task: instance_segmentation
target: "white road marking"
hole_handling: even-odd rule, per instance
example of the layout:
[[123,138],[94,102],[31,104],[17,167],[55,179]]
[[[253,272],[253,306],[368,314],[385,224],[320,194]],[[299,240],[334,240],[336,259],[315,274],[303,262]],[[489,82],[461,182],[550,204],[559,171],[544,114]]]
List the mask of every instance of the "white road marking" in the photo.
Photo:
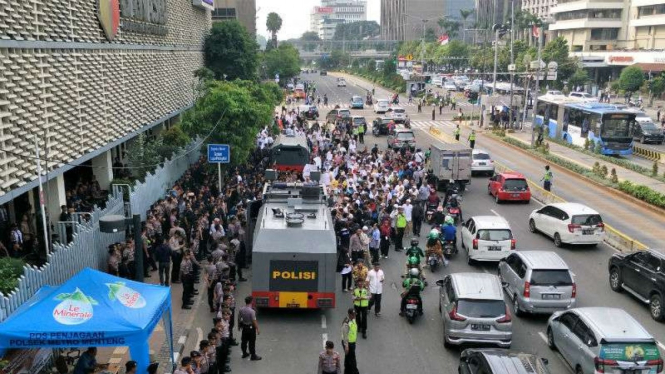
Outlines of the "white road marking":
[[661,348],[661,350],[665,351],[665,345],[659,341],[657,341],[657,345]]
[[542,332],[538,332],[538,334],[545,343],[549,342],[547,340],[547,339],[546,335]]
[[197,327],[197,333],[198,337],[197,342],[199,342],[203,340],[203,332],[202,328]]
[[321,327],[322,329],[326,329],[327,327],[327,322],[326,317],[327,316],[323,315],[321,317]]
[[500,217],[501,215],[494,210],[492,209],[489,210],[495,215]]
[[186,343],[187,337],[183,335],[184,336],[180,336],[178,340],[178,344],[184,345]]
[[323,333],[322,336],[322,345],[325,350],[325,345],[328,339],[328,337],[327,333]]

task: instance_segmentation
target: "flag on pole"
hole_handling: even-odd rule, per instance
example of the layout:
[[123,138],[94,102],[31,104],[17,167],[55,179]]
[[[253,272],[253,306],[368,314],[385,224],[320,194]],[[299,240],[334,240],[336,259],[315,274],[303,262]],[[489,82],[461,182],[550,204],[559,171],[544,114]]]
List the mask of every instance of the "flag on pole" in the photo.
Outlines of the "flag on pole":
[[532,33],[533,37],[537,38],[541,36],[540,35],[541,31],[539,27],[535,25],[533,25],[532,28]]
[[440,36],[438,40],[439,44],[442,45],[446,45],[449,41],[449,36],[447,34],[443,34],[445,35]]

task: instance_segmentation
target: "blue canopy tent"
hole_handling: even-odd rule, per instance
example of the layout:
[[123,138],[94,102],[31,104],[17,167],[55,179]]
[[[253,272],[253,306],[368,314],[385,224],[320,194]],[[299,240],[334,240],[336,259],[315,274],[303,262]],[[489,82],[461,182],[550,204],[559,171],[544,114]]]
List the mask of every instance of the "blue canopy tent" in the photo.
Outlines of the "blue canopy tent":
[[44,286],[27,302],[0,325],[0,350],[15,349],[53,347],[53,348],[117,346],[129,346],[131,358],[138,362],[138,373],[145,373],[149,364],[149,338],[158,322],[164,317],[164,329],[173,355],[172,321],[170,288],[126,280],[92,269],[86,268],[59,287]]

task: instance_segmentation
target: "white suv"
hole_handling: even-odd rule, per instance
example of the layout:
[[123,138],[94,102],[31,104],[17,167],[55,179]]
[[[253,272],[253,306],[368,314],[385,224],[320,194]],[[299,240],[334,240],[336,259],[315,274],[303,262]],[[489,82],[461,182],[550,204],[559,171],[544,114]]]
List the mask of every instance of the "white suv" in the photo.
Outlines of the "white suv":
[[337,82],[337,87],[346,87],[346,81],[343,79],[339,79]]
[[555,246],[560,247],[564,244],[577,244],[596,245],[604,240],[604,223],[599,213],[592,209],[582,204],[576,203],[554,203],[533,211],[530,215],[529,220],[529,228],[532,233],[540,232],[548,236],[553,238]]
[[516,241],[513,236],[509,223],[503,217],[497,216],[474,216],[465,222],[461,230],[461,236],[462,248],[466,249],[467,253],[467,262],[470,264],[475,261],[499,261],[512,253],[516,246]]

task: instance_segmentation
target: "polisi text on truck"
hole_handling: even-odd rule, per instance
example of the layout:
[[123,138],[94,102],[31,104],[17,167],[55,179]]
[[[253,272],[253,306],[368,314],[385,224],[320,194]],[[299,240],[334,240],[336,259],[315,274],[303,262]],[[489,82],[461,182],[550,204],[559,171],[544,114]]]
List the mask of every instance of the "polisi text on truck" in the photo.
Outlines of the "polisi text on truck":
[[310,271],[282,271],[276,270],[272,272],[272,279],[299,280],[315,280],[317,275],[316,276],[316,272]]

